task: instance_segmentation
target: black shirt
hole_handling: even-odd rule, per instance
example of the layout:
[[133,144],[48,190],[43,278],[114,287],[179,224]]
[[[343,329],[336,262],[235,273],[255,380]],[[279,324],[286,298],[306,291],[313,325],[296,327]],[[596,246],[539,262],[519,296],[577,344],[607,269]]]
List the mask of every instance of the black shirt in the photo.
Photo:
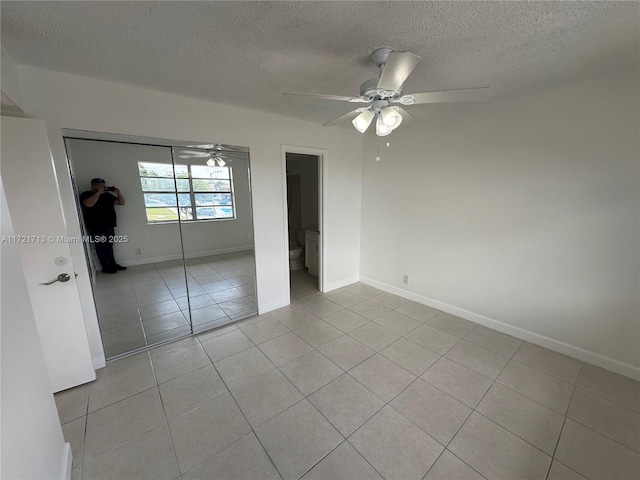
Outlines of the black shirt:
[[90,232],[99,232],[108,228],[112,228],[116,226],[116,214],[114,206],[117,198],[107,191],[100,195],[96,203],[91,207],[86,207],[82,202],[96,193],[92,191],[85,191],[80,196],[80,200],[86,225]]

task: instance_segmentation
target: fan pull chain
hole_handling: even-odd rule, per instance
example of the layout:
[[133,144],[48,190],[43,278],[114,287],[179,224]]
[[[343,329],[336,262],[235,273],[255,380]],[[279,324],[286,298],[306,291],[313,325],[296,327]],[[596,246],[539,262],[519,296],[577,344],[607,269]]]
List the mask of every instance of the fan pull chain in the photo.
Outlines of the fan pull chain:
[[[377,162],[381,160],[380,153],[380,145],[381,139],[379,136],[377,139],[377,153],[375,159]],[[386,143],[386,147],[389,148],[390,148],[390,142],[387,141]]]

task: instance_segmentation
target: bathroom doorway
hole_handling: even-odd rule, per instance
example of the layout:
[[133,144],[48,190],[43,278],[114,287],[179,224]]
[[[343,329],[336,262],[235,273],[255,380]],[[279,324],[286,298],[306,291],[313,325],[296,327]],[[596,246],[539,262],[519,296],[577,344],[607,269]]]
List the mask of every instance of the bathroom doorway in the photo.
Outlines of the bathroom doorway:
[[287,219],[286,217],[290,301],[295,301],[322,291],[323,266],[322,257],[322,168],[323,152],[299,147],[291,147],[283,150],[286,176],[286,183]]

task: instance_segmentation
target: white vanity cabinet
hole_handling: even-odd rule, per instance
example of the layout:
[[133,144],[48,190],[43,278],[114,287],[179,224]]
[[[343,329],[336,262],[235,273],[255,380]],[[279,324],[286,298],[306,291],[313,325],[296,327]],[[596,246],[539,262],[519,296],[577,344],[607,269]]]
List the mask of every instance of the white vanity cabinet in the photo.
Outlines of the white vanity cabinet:
[[305,241],[305,265],[308,269],[309,274],[316,276],[318,276],[319,262],[319,236],[318,232],[306,230]]

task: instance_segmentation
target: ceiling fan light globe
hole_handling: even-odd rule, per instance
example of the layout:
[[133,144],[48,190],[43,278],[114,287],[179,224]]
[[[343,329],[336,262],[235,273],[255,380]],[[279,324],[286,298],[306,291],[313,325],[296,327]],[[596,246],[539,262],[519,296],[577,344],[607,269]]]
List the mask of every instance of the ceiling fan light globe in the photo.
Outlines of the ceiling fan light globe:
[[209,158],[206,163],[208,165],[206,166],[212,167],[216,166],[216,163],[214,159],[213,158]]
[[392,131],[396,129],[402,123],[403,119],[402,115],[398,112],[395,113],[397,113],[396,122],[392,125],[389,126],[389,127]]
[[222,158],[218,158],[216,161],[218,166],[220,167],[224,167],[226,164],[226,163]]
[[385,136],[390,134],[392,130],[389,126],[385,125],[384,121],[382,120],[381,116],[378,116],[376,123],[376,134],[379,136]]
[[384,124],[392,130],[396,128],[400,124],[402,120],[402,116],[392,107],[385,107],[382,111],[380,116]]
[[372,121],[374,117],[374,113],[370,110],[366,110],[361,112],[357,117],[353,119],[352,123],[357,130],[361,133],[365,133]]

